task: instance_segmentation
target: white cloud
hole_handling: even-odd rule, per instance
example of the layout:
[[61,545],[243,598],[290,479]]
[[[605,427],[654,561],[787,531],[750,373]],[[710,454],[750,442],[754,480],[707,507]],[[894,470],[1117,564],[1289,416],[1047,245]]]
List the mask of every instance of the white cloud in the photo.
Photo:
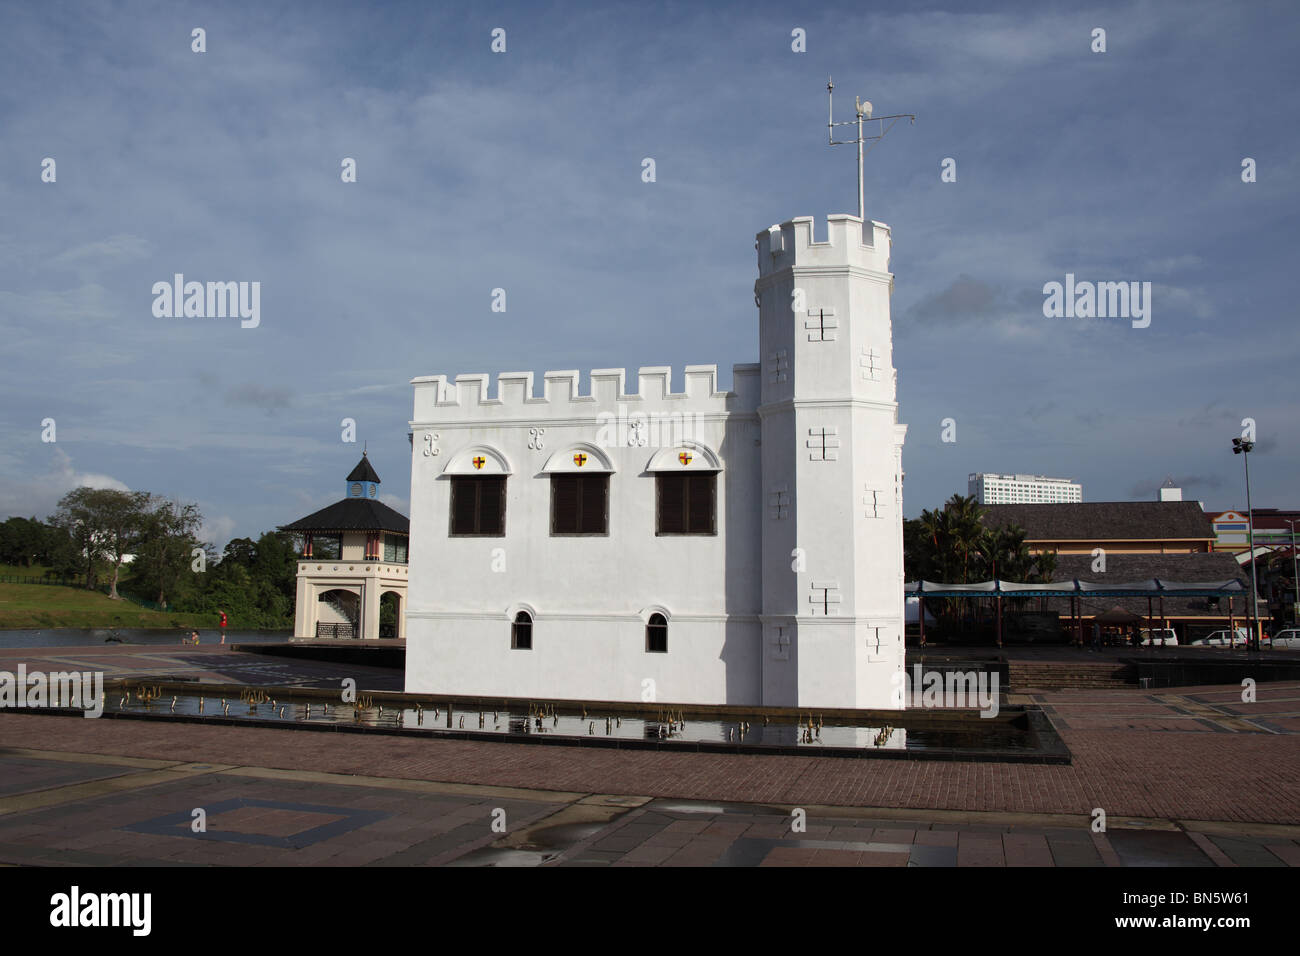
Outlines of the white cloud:
[[80,271],[91,271],[145,259],[153,252],[153,244],[143,238],[127,234],[117,234],[101,240],[76,246],[54,257],[50,265],[72,267]]
[[109,304],[107,290],[99,284],[87,283],[74,288],[59,290],[39,290],[27,293],[17,293],[0,289],[0,319],[15,320],[29,330],[43,326],[49,321],[99,321],[113,319],[117,313]]
[[43,520],[55,511],[59,500],[69,491],[82,486],[98,489],[130,490],[128,485],[109,475],[76,470],[71,457],[60,448],[54,447],[52,468],[25,481],[7,482],[0,488],[0,514],[24,516],[35,516]]
[[233,536],[237,523],[235,519],[227,515],[205,516],[197,536],[202,541],[211,543],[219,553],[224,550],[225,546]]

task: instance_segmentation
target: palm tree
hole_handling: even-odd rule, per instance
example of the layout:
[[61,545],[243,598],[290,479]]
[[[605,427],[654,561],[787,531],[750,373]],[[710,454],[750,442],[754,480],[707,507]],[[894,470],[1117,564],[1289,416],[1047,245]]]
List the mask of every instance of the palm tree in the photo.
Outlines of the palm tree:
[[970,583],[971,565],[970,561],[972,552],[977,552],[984,532],[981,520],[985,512],[977,503],[974,496],[962,496],[955,493],[945,505],[944,512],[950,522],[952,546],[961,557],[962,583]]

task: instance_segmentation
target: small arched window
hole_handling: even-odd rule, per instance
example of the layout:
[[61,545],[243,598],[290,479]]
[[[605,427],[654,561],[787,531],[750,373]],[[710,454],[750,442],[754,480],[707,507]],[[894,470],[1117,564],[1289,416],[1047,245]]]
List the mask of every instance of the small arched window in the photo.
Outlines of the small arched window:
[[532,649],[532,619],[528,612],[520,611],[516,615],[512,625],[511,638],[512,649]]
[[646,626],[646,646],[647,652],[662,653],[667,653],[667,622],[664,614],[656,613],[651,615]]

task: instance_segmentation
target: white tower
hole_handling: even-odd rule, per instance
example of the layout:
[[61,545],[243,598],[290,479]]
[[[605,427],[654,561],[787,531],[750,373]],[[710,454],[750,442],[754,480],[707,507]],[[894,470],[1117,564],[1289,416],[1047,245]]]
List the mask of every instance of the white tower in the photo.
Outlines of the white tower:
[[890,231],[887,225],[849,215],[829,216],[827,241],[815,242],[813,217],[800,217],[758,234],[759,277],[754,286],[760,314],[762,472],[766,507],[762,527],[762,702],[771,706],[889,708],[903,705],[892,676],[904,670],[904,610],[901,452],[907,426],[897,423],[896,378],[892,363]]

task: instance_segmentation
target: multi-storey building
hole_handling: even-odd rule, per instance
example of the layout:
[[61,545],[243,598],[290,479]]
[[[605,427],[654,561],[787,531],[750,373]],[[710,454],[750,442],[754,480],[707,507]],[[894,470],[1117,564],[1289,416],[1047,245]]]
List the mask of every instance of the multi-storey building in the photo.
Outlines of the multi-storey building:
[[968,476],[968,495],[974,496],[979,504],[1016,504],[1077,503],[1082,501],[1082,486],[1066,478],[1054,478],[1040,475],[1020,474],[1008,475],[984,473],[973,473]]

